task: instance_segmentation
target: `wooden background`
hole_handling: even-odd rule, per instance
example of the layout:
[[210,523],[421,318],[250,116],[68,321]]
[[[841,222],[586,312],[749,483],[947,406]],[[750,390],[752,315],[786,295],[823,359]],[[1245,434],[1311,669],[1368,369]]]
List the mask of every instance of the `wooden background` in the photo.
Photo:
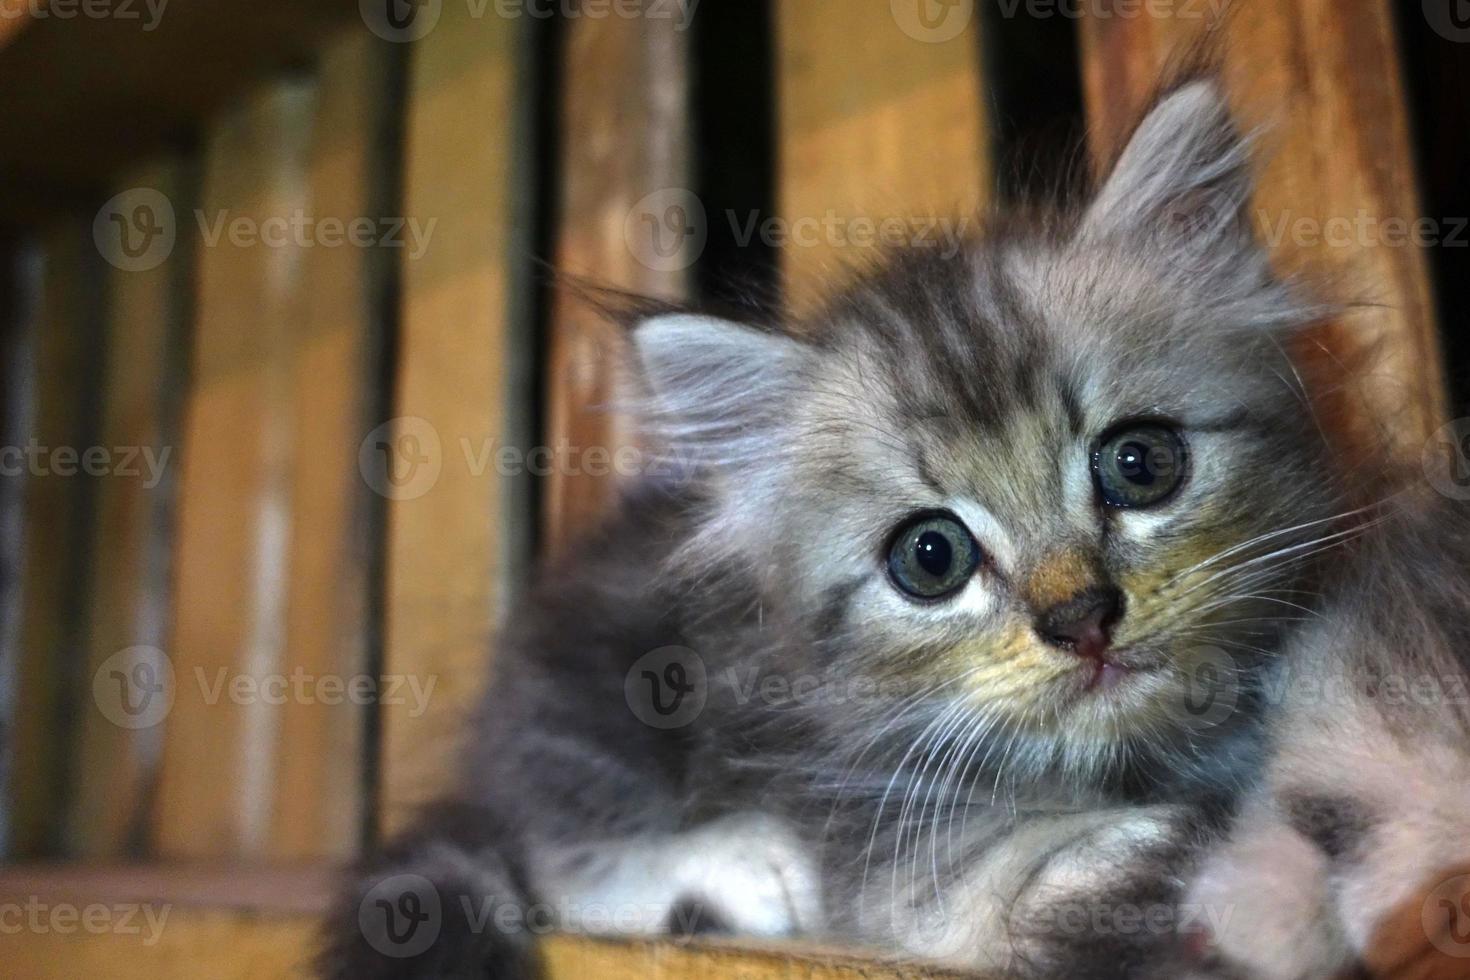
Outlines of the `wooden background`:
[[[1042,4],[920,0],[705,0],[695,8],[647,2],[633,18],[570,3],[558,17],[503,16],[494,2],[425,0],[404,36],[386,27],[376,5],[322,0],[171,0],[157,20],[93,17],[0,0],[0,250],[0,447],[47,446],[46,465],[0,476],[0,852],[0,894],[178,906],[162,944],[121,935],[0,937],[12,975],[269,976],[300,970],[330,863],[353,856],[441,786],[460,714],[476,698],[498,619],[515,601],[535,554],[565,547],[608,506],[616,480],[591,471],[635,437],[604,410],[616,390],[617,336],[546,269],[639,293],[767,316],[816,305],[864,248],[841,238],[741,241],[749,219],[853,227],[889,216],[970,216],[1078,172],[1076,146],[1114,147],[1171,57],[1210,25],[1211,2]],[[1438,216],[1466,183],[1464,141],[1443,135],[1443,84],[1467,84],[1463,37],[1391,0],[1242,0],[1218,26],[1231,95],[1243,120],[1276,127],[1258,204],[1262,217]],[[1363,242],[1278,252],[1284,270],[1308,263],[1373,286],[1375,303],[1336,326],[1327,344],[1375,351],[1369,370],[1350,379],[1356,423],[1386,432],[1409,466],[1453,407],[1462,366],[1441,363],[1438,324],[1466,313],[1440,250]],[[559,975],[710,976],[729,954],[564,944],[552,958]],[[362,218],[376,236],[416,221],[423,247],[250,240],[228,229],[279,227],[297,215],[315,237]],[[139,662],[171,667],[170,708],[147,726],[130,726],[107,692]],[[143,451],[166,461],[158,475],[66,475],[60,448]],[[121,250],[143,188],[174,243],[138,261]],[[837,960],[754,957],[743,975],[857,976]],[[278,699],[232,690],[296,676],[315,681]],[[547,468],[500,463],[539,445],[553,451]],[[391,698],[346,698],[353,684],[382,680]]]

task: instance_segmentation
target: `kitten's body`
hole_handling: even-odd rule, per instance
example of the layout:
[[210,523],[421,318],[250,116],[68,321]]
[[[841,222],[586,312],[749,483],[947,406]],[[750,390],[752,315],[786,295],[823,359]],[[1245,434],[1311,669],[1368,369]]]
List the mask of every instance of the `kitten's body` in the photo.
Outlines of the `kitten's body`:
[[[1398,656],[1373,637],[1400,624],[1422,640],[1464,622],[1459,586],[1434,596],[1401,582],[1384,605],[1363,603],[1353,577],[1320,610],[1321,556],[1352,542],[1365,515],[1349,511],[1282,341],[1324,313],[1274,276],[1239,218],[1250,193],[1246,155],[1212,86],[1196,82],[1169,96],[1145,120],[1095,201],[1080,214],[1000,228],[956,256],[903,253],[841,294],[820,318],[774,333],[683,315],[658,316],[634,328],[651,432],[703,463],[696,481],[674,488],[646,482],[604,531],[549,570],[505,635],[456,798],[372,862],[345,899],[326,967],[335,976],[527,976],[533,935],[551,927],[644,934],[716,927],[747,934],[828,938],[1018,973],[1103,976],[1174,970],[1196,931],[1220,940],[1219,962],[1248,962],[1262,948],[1209,897],[1251,887],[1210,851],[1228,830],[1231,849],[1258,854],[1282,786],[1312,794],[1311,749],[1327,721],[1272,693],[1282,664],[1344,666]],[[1189,437],[1188,478],[1170,495],[1137,509],[1103,506],[1094,457],[1104,434],[1138,419],[1166,419]],[[964,524],[984,554],[972,575],[942,597],[917,599],[899,589],[884,555],[917,514]],[[1102,659],[1058,637],[1057,615],[1110,595]],[[1336,938],[1351,923],[1325,913],[1310,923],[1323,969],[1362,948]],[[1461,716],[1435,715],[1448,771],[1465,757]],[[432,944],[402,925],[434,906]],[[1405,572],[1455,565],[1459,537],[1448,539],[1442,559]],[[1437,654],[1434,668],[1463,670],[1462,662]],[[1434,802],[1412,822],[1431,826]]]

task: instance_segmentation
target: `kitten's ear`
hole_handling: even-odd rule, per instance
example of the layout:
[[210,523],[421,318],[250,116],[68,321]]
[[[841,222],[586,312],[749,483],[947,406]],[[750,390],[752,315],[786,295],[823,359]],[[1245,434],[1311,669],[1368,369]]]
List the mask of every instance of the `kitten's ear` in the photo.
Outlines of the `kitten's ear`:
[[636,364],[646,390],[642,417],[651,430],[677,451],[694,454],[704,464],[736,463],[760,451],[772,426],[781,418],[782,408],[810,348],[788,337],[711,317],[689,314],[666,314],[648,318],[634,327],[631,335]]
[[1083,233],[1105,238],[1120,235],[1146,236],[1164,250],[1183,248],[1196,255],[1220,252],[1222,257],[1254,244],[1245,214],[1253,188],[1250,172],[1249,142],[1234,126],[1218,80],[1208,78],[1190,82],[1164,96],[1140,123],[1083,219]]

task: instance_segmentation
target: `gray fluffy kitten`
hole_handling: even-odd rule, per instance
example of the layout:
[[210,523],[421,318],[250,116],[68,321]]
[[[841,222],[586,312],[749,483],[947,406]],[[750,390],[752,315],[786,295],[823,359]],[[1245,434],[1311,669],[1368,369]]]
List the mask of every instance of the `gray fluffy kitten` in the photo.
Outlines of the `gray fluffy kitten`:
[[[548,929],[651,934],[710,929],[846,943],[1020,975],[1323,974],[1368,953],[1373,924],[1437,868],[1436,835],[1464,818],[1452,799],[1469,762],[1464,708],[1396,709],[1367,694],[1342,707],[1302,702],[1307,681],[1417,671],[1463,679],[1467,539],[1457,512],[1393,518],[1351,506],[1285,347],[1290,336],[1327,315],[1319,304],[1274,276],[1244,217],[1251,190],[1247,149],[1211,80],[1176,87],[1145,117],[1095,198],[1081,210],[999,224],[957,256],[902,251],[842,292],[818,318],[772,331],[675,312],[642,318],[630,334],[644,384],[646,431],[700,464],[696,480],[634,487],[617,518],[541,580],[504,635],[457,793],[359,869],[329,926],[326,976],[536,976],[535,936]],[[1369,860],[1381,841],[1394,841],[1393,877]],[[1297,892],[1268,894],[1259,883],[1284,872]]]

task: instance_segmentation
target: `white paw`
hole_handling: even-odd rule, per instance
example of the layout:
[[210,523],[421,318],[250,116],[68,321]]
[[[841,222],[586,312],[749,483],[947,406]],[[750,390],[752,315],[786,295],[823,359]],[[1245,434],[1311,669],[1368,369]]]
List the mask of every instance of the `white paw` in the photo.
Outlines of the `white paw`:
[[1250,825],[1251,832],[1239,835],[1204,865],[1191,889],[1186,903],[1201,911],[1201,921],[1208,927],[1212,951],[1251,976],[1271,980],[1331,974],[1343,957],[1328,910],[1326,862],[1320,850],[1290,828],[1278,823]]
[[801,841],[784,822],[761,814],[739,814],[713,822],[671,841],[673,865],[670,875],[682,901],[696,903],[739,934],[766,937],[790,936],[817,931],[821,916],[820,874],[812,859],[812,849]]

